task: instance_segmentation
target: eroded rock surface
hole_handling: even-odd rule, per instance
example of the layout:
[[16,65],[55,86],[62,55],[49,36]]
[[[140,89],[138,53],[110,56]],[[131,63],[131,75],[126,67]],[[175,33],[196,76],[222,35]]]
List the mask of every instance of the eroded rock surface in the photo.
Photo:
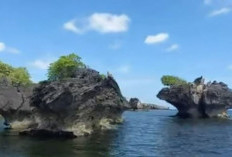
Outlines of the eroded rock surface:
[[178,109],[178,116],[183,117],[203,118],[212,117],[218,117],[222,116],[225,117],[227,116],[226,111],[230,108],[232,108],[232,90],[228,88],[228,86],[222,82],[218,82],[214,81],[213,83],[209,82],[205,85],[204,80],[201,76],[200,78],[198,78],[192,83],[181,85],[172,86],[170,87],[164,88],[158,93],[157,97],[161,99],[166,101],[174,106]]
[[46,81],[39,84],[34,88],[32,93],[32,88],[28,88],[22,89],[9,86],[0,86],[0,114],[5,118],[6,122],[10,125],[21,118],[30,120],[30,125],[26,126],[21,133],[23,135],[37,136],[48,135],[54,136],[57,135],[62,135],[71,137],[76,136],[88,135],[98,130],[107,129],[111,128],[114,124],[122,121],[121,116],[122,112],[128,107],[128,103],[121,93],[116,81],[110,76],[103,78],[101,76],[97,71],[85,68],[77,70],[75,77],[61,81],[54,81],[52,82]]
[[12,86],[8,80],[3,78],[1,79],[0,80],[0,115],[2,115],[3,116],[5,120],[4,124],[8,127],[12,127],[16,129],[25,128],[25,127],[29,127],[34,124],[34,118],[32,115],[32,107],[30,107],[30,103],[29,103],[32,92],[35,85],[33,85],[30,87],[18,87]]

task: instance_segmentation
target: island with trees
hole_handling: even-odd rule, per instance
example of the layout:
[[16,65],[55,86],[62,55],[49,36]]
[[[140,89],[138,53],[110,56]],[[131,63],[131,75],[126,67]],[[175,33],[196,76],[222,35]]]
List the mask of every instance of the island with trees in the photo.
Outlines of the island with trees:
[[232,108],[232,90],[228,88],[226,84],[222,82],[215,82],[217,81],[205,83],[204,77],[199,77],[193,82],[189,82],[189,83],[182,79],[174,76],[164,76],[161,80],[165,87],[158,93],[157,97],[161,99],[166,101],[174,106],[179,110],[177,116],[184,118],[204,118],[219,117],[228,118],[227,111],[228,109]]
[[[116,124],[123,122],[121,116],[123,112],[129,109],[135,110],[140,109],[169,109],[160,106],[143,103],[140,102],[138,98],[131,98],[129,101],[123,96],[117,83],[111,74],[104,75],[89,67],[83,63],[78,55],[73,53],[65,56],[62,56],[56,61],[50,64],[48,71],[48,79],[35,84],[30,80],[30,76],[26,68],[20,67],[19,68],[0,62],[0,114],[4,119],[4,125],[8,128],[14,129],[18,131],[20,135],[54,137],[65,137],[70,138],[92,134],[97,131],[114,128]],[[192,84],[178,77],[166,75],[160,79],[165,87],[157,94],[158,98],[166,101],[174,106],[178,109],[178,116],[184,118],[196,118],[227,117],[226,110],[232,107],[232,91],[223,82],[210,82],[205,85],[203,77],[196,79]]]
[[105,76],[94,70],[89,68],[82,62],[80,57],[74,53],[66,56],[62,56],[56,61],[49,66],[48,73],[48,79],[37,84],[33,84],[27,71],[25,68],[15,68],[3,63],[0,64],[1,68],[0,75],[0,114],[5,120],[5,125],[9,128],[18,129],[21,135],[38,136],[52,136],[73,137],[87,135],[92,133],[98,130],[102,130],[112,128],[116,124],[122,121],[121,116],[122,112],[128,107],[128,102],[122,95],[119,86],[112,76]]

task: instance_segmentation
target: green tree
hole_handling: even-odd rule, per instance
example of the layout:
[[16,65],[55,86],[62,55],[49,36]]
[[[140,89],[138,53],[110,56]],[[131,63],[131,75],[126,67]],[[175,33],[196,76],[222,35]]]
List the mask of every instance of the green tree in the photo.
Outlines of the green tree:
[[103,80],[107,78],[108,77],[104,74],[100,74],[100,75],[102,79]]
[[161,79],[162,84],[166,86],[180,85],[187,84],[187,82],[185,80],[175,76],[168,75],[164,75]]
[[10,73],[9,77],[12,82],[13,85],[18,86],[25,86],[30,84],[33,82],[30,80],[30,76],[26,68],[22,68],[20,67],[21,68],[16,68]]
[[4,78],[3,77],[9,80],[12,84],[13,85],[18,86],[22,86],[20,85],[25,86],[30,84],[33,82],[30,80],[30,76],[26,68],[15,68],[10,65],[4,63],[0,61],[0,78]]
[[66,78],[70,78],[74,77],[75,73],[75,71],[79,68],[84,68],[85,66],[85,65],[82,61],[81,63],[81,58],[77,55],[73,53],[66,56],[61,56],[58,60],[53,63],[50,64],[48,71],[48,79],[52,81],[57,80],[61,80]]
[[2,76],[7,77],[8,77],[13,70],[14,68],[11,66],[0,61],[0,77],[4,77]]

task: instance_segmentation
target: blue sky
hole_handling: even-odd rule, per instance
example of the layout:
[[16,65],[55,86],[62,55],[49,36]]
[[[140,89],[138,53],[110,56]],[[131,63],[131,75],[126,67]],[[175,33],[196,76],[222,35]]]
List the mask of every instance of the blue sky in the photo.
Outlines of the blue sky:
[[160,80],[163,74],[167,74],[179,76],[189,81],[193,81],[197,77],[202,75],[208,80],[214,80],[223,81],[232,86],[232,0],[97,0],[41,0],[37,1],[25,0],[0,0],[0,60],[13,65],[27,67],[34,81],[46,80],[47,66],[60,56],[74,52],[81,56],[84,62],[91,67],[103,73],[109,72],[113,74],[120,86],[123,94],[128,98],[133,97],[139,97],[142,101],[164,105],[168,105],[166,103],[157,99],[156,95],[162,87]]

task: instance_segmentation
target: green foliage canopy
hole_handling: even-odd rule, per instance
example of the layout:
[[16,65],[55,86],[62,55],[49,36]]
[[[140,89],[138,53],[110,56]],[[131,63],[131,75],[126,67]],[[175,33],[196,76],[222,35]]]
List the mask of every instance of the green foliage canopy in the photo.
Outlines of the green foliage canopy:
[[187,82],[185,80],[175,76],[168,75],[164,75],[161,79],[162,84],[166,86],[180,85],[187,84]]
[[13,67],[0,61],[0,77],[4,77],[2,76],[8,77],[10,74],[14,69]]
[[19,67],[21,68],[16,68],[12,71],[14,72],[9,73],[11,74],[9,75],[11,80],[14,85],[21,85],[25,86],[30,84],[33,82],[30,79],[30,75],[27,70],[26,68],[23,68]]
[[76,69],[80,68],[84,68],[85,66],[85,65],[82,61],[81,63],[81,58],[77,55],[73,53],[66,56],[61,56],[58,60],[53,63],[50,64],[48,71],[48,80],[54,81],[57,80],[61,80],[67,78],[72,78],[74,76]]
[[108,77],[104,74],[100,74],[100,75],[102,79],[103,80],[107,78]]
[[9,80],[10,82],[11,80],[12,85],[19,86],[25,86],[30,84],[33,82],[30,79],[30,75],[27,70],[26,68],[18,67],[20,68],[15,68],[11,66],[0,61],[0,78],[4,78],[3,77]]

